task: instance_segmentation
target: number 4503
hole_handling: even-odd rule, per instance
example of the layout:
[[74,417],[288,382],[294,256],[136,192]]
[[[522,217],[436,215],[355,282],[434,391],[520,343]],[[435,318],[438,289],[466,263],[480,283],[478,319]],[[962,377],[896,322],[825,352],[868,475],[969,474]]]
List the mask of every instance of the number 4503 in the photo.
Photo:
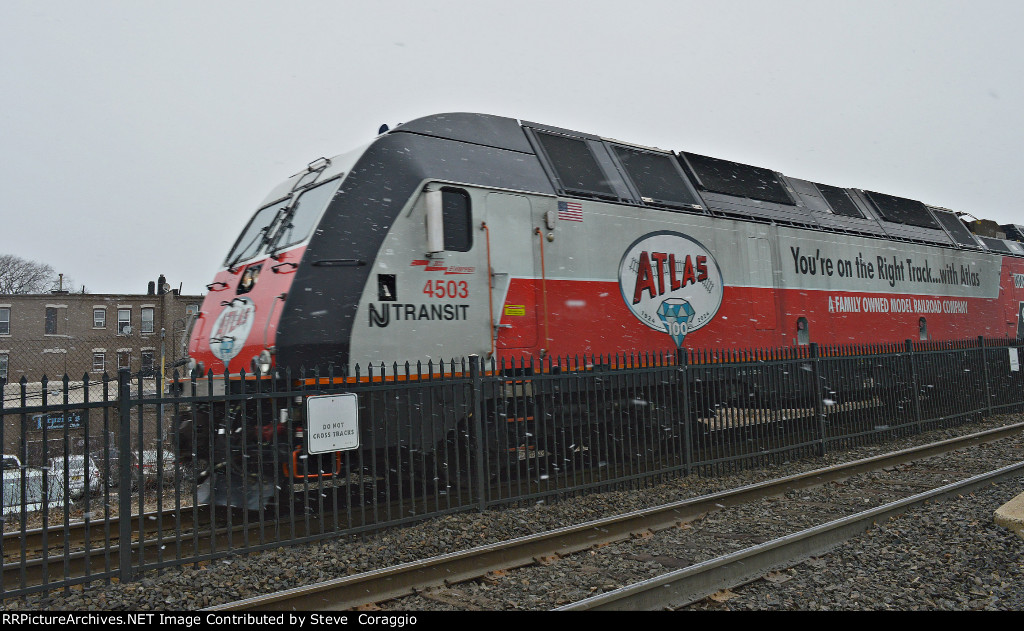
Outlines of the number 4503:
[[428,281],[423,288],[423,293],[433,298],[468,298],[468,285],[467,281],[443,280],[439,280]]

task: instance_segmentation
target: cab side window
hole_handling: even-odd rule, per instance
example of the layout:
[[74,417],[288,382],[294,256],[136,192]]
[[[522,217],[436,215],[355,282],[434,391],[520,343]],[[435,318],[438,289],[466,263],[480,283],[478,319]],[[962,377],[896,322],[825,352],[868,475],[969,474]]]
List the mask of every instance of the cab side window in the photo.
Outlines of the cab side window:
[[472,219],[470,199],[467,192],[459,189],[445,188],[442,191],[442,197],[444,241],[444,250],[449,251],[467,252],[472,248],[473,237],[472,232]]

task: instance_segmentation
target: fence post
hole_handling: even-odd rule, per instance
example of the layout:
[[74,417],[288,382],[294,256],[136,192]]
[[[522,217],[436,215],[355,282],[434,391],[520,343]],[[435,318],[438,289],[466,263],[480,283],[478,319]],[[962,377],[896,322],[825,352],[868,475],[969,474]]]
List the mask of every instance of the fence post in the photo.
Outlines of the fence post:
[[118,444],[119,506],[119,573],[121,582],[126,583],[132,580],[133,570],[131,558],[132,506],[131,457],[131,409],[129,403],[131,378],[129,369],[123,368],[118,371],[118,392],[119,426]]
[[475,487],[478,497],[478,508],[482,513],[486,507],[486,499],[485,494],[486,480],[484,472],[484,443],[486,439],[483,432],[482,412],[483,408],[482,401],[483,396],[482,389],[482,381],[480,371],[480,359],[478,355],[473,354],[469,356],[470,375],[472,386],[473,408],[473,422],[472,433],[477,439],[470,442],[474,453],[476,483]]
[[909,339],[905,339],[905,349],[908,354],[911,367],[911,377],[913,393],[915,421],[915,425],[918,433],[923,432],[923,422],[920,401],[920,391],[918,373],[916,363],[916,357],[913,348],[913,342]]
[[683,455],[685,475],[691,475],[692,469],[691,417],[689,395],[688,352],[682,348],[677,348],[677,376],[680,384],[679,388],[682,405],[682,413],[684,444],[684,451]]
[[812,371],[813,385],[811,390],[811,394],[813,401],[815,417],[818,419],[819,441],[818,455],[823,457],[826,453],[825,444],[826,433],[824,408],[821,397],[821,379],[819,357],[819,344],[811,342],[809,346],[809,353],[812,360]]
[[986,397],[986,402],[987,416],[992,416],[992,400],[988,365],[986,359],[986,350],[985,341],[983,336],[978,336],[978,341],[981,357],[981,362],[983,369],[984,388]]

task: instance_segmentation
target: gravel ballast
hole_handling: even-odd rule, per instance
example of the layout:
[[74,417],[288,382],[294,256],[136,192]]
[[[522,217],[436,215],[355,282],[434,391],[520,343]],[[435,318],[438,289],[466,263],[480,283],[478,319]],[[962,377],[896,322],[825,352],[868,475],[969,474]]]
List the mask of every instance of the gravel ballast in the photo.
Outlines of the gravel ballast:
[[[990,418],[954,429],[938,430],[890,442],[718,477],[691,476],[650,487],[582,496],[520,508],[454,514],[360,538],[348,537],[310,545],[287,546],[261,553],[214,561],[199,567],[169,568],[129,584],[98,584],[4,601],[3,610],[191,610],[415,560],[736,487],[1022,421],[1022,414]],[[693,606],[705,609],[880,609],[1019,610],[1024,608],[1024,540],[992,522],[993,511],[1024,489],[1020,478],[956,499],[932,504],[880,525],[821,557]],[[714,555],[727,553],[802,528],[798,521],[758,516],[759,507],[743,507],[708,515],[691,529],[708,528],[716,547],[700,548],[692,537],[685,543],[668,541],[658,550],[656,538],[628,542],[617,554],[582,553],[545,566],[534,566],[505,579],[473,581],[445,593],[428,594],[383,604],[383,609],[442,610],[477,609],[548,609],[692,563]],[[983,470],[988,457],[1003,462],[1024,457],[1021,438],[1014,438],[997,447],[979,446],[970,458]],[[715,526],[728,527],[742,521],[765,524],[762,534],[723,535]],[[928,465],[940,474],[947,465],[937,462]]]

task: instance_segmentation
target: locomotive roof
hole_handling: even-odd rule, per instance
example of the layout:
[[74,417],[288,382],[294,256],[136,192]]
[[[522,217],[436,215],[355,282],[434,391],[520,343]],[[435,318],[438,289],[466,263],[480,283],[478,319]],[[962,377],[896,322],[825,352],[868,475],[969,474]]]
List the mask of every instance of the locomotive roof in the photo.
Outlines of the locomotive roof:
[[[1016,231],[1007,229],[1007,240],[978,237],[968,230],[953,211],[884,193],[837,187],[790,177],[770,169],[685,152],[653,148],[594,135],[500,116],[474,113],[444,113],[424,116],[386,131],[373,142],[392,134],[414,134],[531,155],[540,163],[558,195],[594,199],[731,218],[950,247],[1024,256]],[[327,170],[338,173],[350,167],[367,147],[332,158]],[[278,197],[303,180],[303,171],[275,190]],[[599,175],[569,183],[565,175],[589,172]],[[659,195],[647,193],[653,187]]]

